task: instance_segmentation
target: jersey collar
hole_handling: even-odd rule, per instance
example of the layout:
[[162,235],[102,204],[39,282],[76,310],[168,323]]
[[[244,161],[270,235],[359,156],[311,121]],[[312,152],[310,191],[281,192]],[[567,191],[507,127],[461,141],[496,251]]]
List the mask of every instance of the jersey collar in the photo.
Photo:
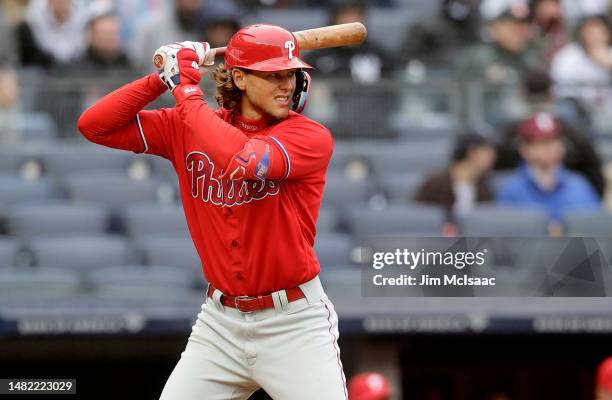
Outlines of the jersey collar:
[[243,131],[250,133],[258,132],[266,128],[270,124],[271,119],[267,117],[263,117],[259,119],[250,119],[243,116],[236,110],[234,110],[231,121],[232,125],[236,126]]

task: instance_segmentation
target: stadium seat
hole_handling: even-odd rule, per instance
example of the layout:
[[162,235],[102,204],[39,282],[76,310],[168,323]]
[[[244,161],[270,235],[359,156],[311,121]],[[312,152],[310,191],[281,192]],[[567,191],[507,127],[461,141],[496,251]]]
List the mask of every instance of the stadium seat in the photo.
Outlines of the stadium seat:
[[425,12],[421,11],[426,4],[436,2],[420,2],[418,6],[410,9],[397,9],[371,8],[368,12],[366,18],[366,23],[368,27],[368,36],[371,40],[384,48],[388,52],[392,54],[396,54],[400,52],[402,43],[408,26],[422,18]]
[[153,235],[140,239],[139,242],[143,252],[146,265],[164,265],[191,270],[201,270],[201,262],[192,240],[189,236],[173,235]]
[[417,190],[424,178],[424,175],[419,173],[406,173],[402,174],[385,174],[382,178],[384,190],[392,204],[398,204],[407,203],[413,201]]
[[95,171],[106,171],[125,172],[134,156],[131,152],[117,150],[95,145],[90,143],[73,143],[62,143],[47,147],[41,152],[41,160],[46,170],[55,177],[60,177],[75,172],[81,173]]
[[135,258],[132,250],[128,244],[122,237],[107,235],[71,235],[51,238],[34,238],[29,243],[29,247],[32,252],[36,265],[43,266],[65,268],[83,272],[111,265],[123,265],[133,263]]
[[476,207],[473,211],[466,215],[458,218],[459,231],[462,236],[508,236],[512,237],[521,236],[548,236],[548,217],[546,213],[541,210],[529,208],[509,207],[504,207],[493,205],[484,205]]
[[335,207],[340,209],[352,204],[367,203],[374,192],[371,181],[364,179],[355,180],[347,177],[342,173],[328,173],[322,203],[323,205]]
[[406,142],[399,144],[388,146],[380,146],[368,148],[363,150],[363,154],[372,164],[375,172],[382,176],[389,174],[408,173],[424,173],[443,168],[448,164],[449,156],[449,145],[447,140],[439,141],[441,140],[423,141],[421,140],[417,142]]
[[168,160],[162,157],[150,155],[146,155],[145,158],[151,167],[152,175],[163,180],[169,180],[174,181],[178,179],[172,163]]
[[69,271],[57,268],[53,268],[43,267],[39,268],[13,267],[14,268],[0,269],[0,298],[23,295],[28,296],[41,296],[46,294],[55,293],[64,295],[77,292],[81,289],[81,284],[79,276]]
[[57,196],[56,191],[51,181],[44,177],[39,179],[31,180],[26,180],[15,174],[0,174],[0,199],[0,204],[8,205],[20,203],[41,202],[51,199]]
[[158,183],[155,179],[135,180],[124,174],[116,173],[82,173],[78,172],[67,176],[65,184],[70,199],[79,202],[89,202],[103,204],[112,207],[118,207],[129,203],[142,202],[156,202],[158,199]]
[[358,206],[351,208],[349,216],[349,228],[352,233],[358,237],[374,235],[392,235],[396,234],[430,236],[439,236],[445,220],[445,214],[443,210],[437,207],[422,205],[413,203],[405,205],[394,205],[386,209],[375,211],[363,206]]
[[186,270],[167,266],[152,266],[130,265],[106,267],[90,271],[87,277],[87,281],[93,288],[112,287],[138,287],[146,288],[150,287],[165,288],[190,288],[194,286],[194,281],[196,274]]
[[188,229],[186,223],[184,212],[180,206],[176,205],[138,204],[131,204],[120,210],[120,216],[127,232],[131,237],[136,238],[147,235],[158,234],[188,235]]
[[327,268],[339,265],[344,265],[352,263],[351,257],[352,245],[350,236],[343,234],[325,233],[317,235],[316,241],[314,247],[315,252],[321,266]]
[[109,216],[106,208],[95,204],[53,203],[51,204],[35,204],[17,205],[8,210],[8,229],[10,234],[22,237],[32,237],[71,234],[100,234],[105,232],[108,226]]
[[606,211],[603,210],[599,211],[575,211],[566,213],[564,220],[567,235],[576,236],[599,236],[610,237],[612,241],[612,214]]
[[317,233],[326,233],[335,231],[338,226],[338,216],[333,208],[325,207],[321,207],[320,211],[316,226]]
[[14,264],[18,249],[18,242],[13,238],[0,238],[0,269],[15,265]]
[[55,121],[50,114],[41,112],[26,112],[18,121],[18,128],[21,133],[21,139],[25,141],[40,141],[51,142],[58,139],[58,130]]

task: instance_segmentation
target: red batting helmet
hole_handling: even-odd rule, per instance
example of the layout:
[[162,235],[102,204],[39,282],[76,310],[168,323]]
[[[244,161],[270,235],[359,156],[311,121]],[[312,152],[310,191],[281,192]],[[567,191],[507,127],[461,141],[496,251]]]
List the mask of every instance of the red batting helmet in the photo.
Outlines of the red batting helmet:
[[313,68],[299,59],[299,45],[294,35],[282,27],[264,24],[256,24],[241,29],[233,36],[228,44],[225,56],[225,65],[227,69],[236,67],[259,71],[277,71],[295,68]]
[[391,392],[390,389],[390,385],[388,381],[382,374],[370,372],[356,374],[348,383],[348,394],[350,400],[388,400]]

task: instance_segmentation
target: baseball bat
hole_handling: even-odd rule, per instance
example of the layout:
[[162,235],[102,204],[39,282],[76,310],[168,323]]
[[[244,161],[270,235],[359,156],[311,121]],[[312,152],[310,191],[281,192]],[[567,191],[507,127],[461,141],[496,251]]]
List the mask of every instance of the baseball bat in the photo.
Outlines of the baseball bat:
[[[367,29],[362,23],[356,22],[351,23],[334,25],[299,31],[293,33],[297,40],[300,50],[309,50],[336,47],[359,44],[363,42],[367,36]],[[162,68],[165,63],[165,54],[155,53],[153,60],[153,65],[158,69]],[[215,52],[215,56],[220,56],[225,55],[226,47],[213,48]]]

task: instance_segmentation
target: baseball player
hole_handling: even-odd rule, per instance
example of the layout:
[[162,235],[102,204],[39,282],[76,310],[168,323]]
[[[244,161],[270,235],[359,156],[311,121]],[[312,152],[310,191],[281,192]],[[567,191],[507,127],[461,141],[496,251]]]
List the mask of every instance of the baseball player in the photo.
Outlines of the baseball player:
[[[337,314],[323,290],[318,276],[320,267],[313,249],[315,230],[328,166],[333,148],[332,136],[324,126],[292,110],[304,109],[310,78],[304,70],[311,67],[300,59],[298,43],[293,34],[278,26],[254,25],[239,30],[228,44],[224,62],[212,73],[217,85],[216,99],[222,108],[214,112],[201,97],[199,65],[212,65],[214,54],[207,43],[193,42],[174,43],[160,48],[167,56],[163,70],[132,82],[109,94],[82,114],[77,127],[89,141],[110,147],[161,156],[171,161],[178,175],[182,201],[189,229],[209,284],[206,301],[194,325],[187,344],[161,395],[161,400],[246,399],[261,386],[275,399],[348,399],[338,344]],[[177,105],[172,109],[142,110],[146,105],[170,88]]]

